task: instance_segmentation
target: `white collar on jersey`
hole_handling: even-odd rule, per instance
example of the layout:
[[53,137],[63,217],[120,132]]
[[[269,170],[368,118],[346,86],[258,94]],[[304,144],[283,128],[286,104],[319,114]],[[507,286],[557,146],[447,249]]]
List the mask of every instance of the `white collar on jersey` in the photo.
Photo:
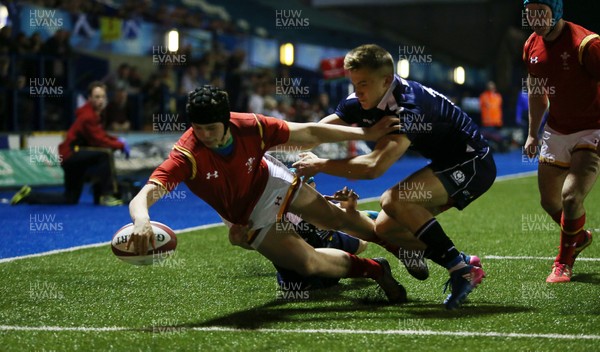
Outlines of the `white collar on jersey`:
[[390,86],[377,106],[378,109],[386,111],[386,108],[397,113],[402,112],[403,108],[398,106],[398,103],[395,98],[393,94],[395,88],[399,84],[407,85],[408,83],[402,78],[394,74],[394,79]]

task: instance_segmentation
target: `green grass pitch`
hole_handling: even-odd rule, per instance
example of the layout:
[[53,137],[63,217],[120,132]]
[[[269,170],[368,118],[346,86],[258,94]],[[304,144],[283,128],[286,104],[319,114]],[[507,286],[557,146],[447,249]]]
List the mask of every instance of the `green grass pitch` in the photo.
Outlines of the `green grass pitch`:
[[[176,255],[161,264],[145,267],[131,266],[116,259],[107,246],[9,262],[0,264],[0,351],[116,350],[121,351],[294,351],[298,350],[361,351],[441,350],[446,351],[600,351],[600,260],[577,261],[573,282],[566,284],[545,284],[552,260],[546,259],[492,259],[485,256],[515,256],[554,257],[557,251],[558,229],[543,212],[539,204],[535,177],[496,182],[490,191],[461,213],[452,209],[438,218],[459,249],[481,256],[488,277],[469,297],[469,301],[458,311],[446,311],[443,306],[442,286],[447,278],[445,271],[430,262],[431,276],[425,283],[412,279],[398,261],[373,244],[363,256],[385,256],[390,260],[395,276],[407,287],[410,303],[395,306],[386,304],[382,294],[371,280],[344,280],[336,287],[320,291],[311,291],[306,299],[291,301],[279,299],[273,266],[257,253],[229,246],[224,226],[180,235]],[[600,228],[600,187],[596,187],[586,201],[589,228]],[[580,258],[600,258],[600,244],[595,243]],[[377,203],[361,204],[364,209],[375,208]],[[15,327],[35,327],[31,330],[15,330]]]

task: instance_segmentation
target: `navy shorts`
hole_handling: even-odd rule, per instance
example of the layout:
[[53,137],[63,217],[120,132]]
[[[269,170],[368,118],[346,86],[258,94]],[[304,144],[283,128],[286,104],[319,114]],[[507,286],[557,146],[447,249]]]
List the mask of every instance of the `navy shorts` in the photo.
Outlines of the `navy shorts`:
[[433,161],[429,166],[441,182],[448,193],[450,198],[446,208],[455,207],[460,210],[464,209],[468,205],[488,190],[494,182],[496,177],[496,166],[489,147],[479,153],[473,153],[464,160],[452,165]]

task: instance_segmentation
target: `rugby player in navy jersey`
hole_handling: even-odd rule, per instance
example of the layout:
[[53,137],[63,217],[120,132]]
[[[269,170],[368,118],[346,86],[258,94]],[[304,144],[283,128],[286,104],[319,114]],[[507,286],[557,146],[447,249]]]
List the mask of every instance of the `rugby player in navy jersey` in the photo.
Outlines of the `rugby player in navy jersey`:
[[[440,213],[452,207],[462,210],[489,189],[496,177],[496,167],[488,145],[469,116],[441,94],[430,88],[413,81],[405,80],[394,74],[394,63],[391,54],[377,45],[369,44],[352,49],[345,57],[344,66],[356,91],[339,103],[335,113],[324,118],[321,123],[348,125],[371,126],[385,116],[394,115],[400,118],[401,126],[398,132],[379,138],[371,153],[341,160],[320,159],[310,152],[293,165],[301,175],[312,176],[320,172],[353,179],[374,179],[380,176],[408,151],[412,150],[431,160],[429,164],[388,189],[380,198],[382,209],[376,221],[376,234],[386,245],[395,245],[404,248],[396,255],[411,269],[407,263],[413,261],[419,251],[427,258],[447,269],[450,274],[449,284],[452,291],[443,302],[448,309],[458,308],[472,290],[480,284],[485,274],[477,257],[466,255],[460,252],[435,218]],[[377,238],[362,238],[369,241],[378,242]],[[426,268],[424,259],[421,267]]]

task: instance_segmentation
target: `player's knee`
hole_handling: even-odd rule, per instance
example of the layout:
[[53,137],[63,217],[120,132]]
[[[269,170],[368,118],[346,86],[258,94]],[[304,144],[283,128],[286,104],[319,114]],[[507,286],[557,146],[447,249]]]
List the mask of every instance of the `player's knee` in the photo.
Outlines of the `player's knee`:
[[583,201],[583,196],[574,192],[564,192],[562,195],[562,203],[563,209],[573,209],[579,207]]
[[387,213],[388,214],[392,214],[396,213],[397,210],[402,207],[402,203],[397,200],[394,200],[391,194],[390,195],[391,191],[387,190],[381,198],[380,201],[380,205],[383,211]]

